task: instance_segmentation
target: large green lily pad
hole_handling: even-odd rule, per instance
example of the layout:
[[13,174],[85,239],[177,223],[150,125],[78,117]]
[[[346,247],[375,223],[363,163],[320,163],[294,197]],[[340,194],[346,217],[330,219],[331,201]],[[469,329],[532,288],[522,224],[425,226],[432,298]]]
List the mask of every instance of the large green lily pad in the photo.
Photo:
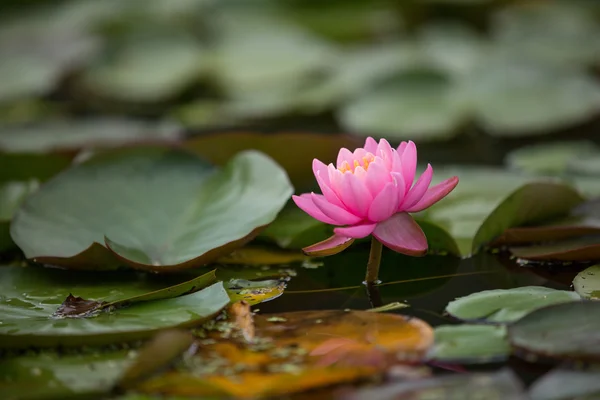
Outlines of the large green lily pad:
[[446,310],[449,314],[456,318],[467,321],[480,322],[505,323],[515,321],[537,309],[545,306],[581,299],[576,292],[565,291],[535,286],[527,286],[511,289],[486,290],[453,300],[447,305]]
[[593,317],[599,315],[600,309],[600,302],[594,301],[581,301],[552,305],[535,311],[508,327],[508,337],[512,346],[527,357],[533,355],[558,359],[577,360],[595,362],[600,361],[600,319]]
[[[471,168],[450,167],[436,170],[434,176],[436,182],[455,175],[460,177],[460,183],[450,196],[421,213],[421,217],[446,229],[456,240],[463,255],[474,253],[500,235],[508,228],[535,223],[565,215],[576,205],[583,202],[583,198],[572,188],[566,184],[493,168]],[[495,182],[491,187],[489,182]]]
[[10,226],[10,221],[15,211],[28,195],[34,192],[38,188],[39,184],[36,180],[32,180],[28,181],[17,181],[0,183],[0,252],[15,246],[10,236],[9,230]]
[[[292,193],[292,188],[283,170],[271,160],[259,153],[251,151],[238,154],[222,171],[186,152],[155,148],[140,148],[105,154],[73,168],[54,178],[28,199],[16,214],[11,229],[12,237],[28,258],[44,263],[62,265],[73,268],[88,268],[105,269],[120,263],[147,270],[160,271],[175,270],[202,265],[230,252],[255,236],[261,227],[273,221]],[[101,245],[105,240],[110,251]]]
[[119,377],[135,355],[134,351],[121,350],[121,351],[74,354],[68,355],[60,354],[54,351],[46,351],[40,354],[32,354],[21,356],[4,358],[0,363],[0,390],[5,398],[23,400],[64,399],[80,396],[84,398],[93,398],[108,394]]
[[563,174],[572,162],[581,158],[592,154],[595,155],[599,150],[592,142],[586,141],[572,141],[568,142],[559,142],[539,144],[520,148],[511,152],[506,156],[505,161],[509,166],[529,173],[552,174]]
[[507,358],[510,352],[510,347],[506,338],[506,330],[504,326],[469,324],[462,325],[444,325],[434,328],[435,340],[434,346],[431,350],[428,357],[434,360],[451,363],[466,364],[473,364],[495,362],[503,360]]
[[573,281],[573,286],[575,291],[585,298],[597,300],[600,300],[600,265],[594,265],[584,270],[577,274]]
[[[168,298],[182,293],[179,286],[168,288],[165,279],[142,278],[133,273],[116,273],[104,274],[100,280],[94,273],[48,269],[13,267],[0,267],[0,285],[2,296],[0,300],[0,312],[2,323],[0,327],[0,347],[57,346],[76,346],[113,343],[145,338],[164,328],[195,325],[213,316],[229,303],[229,298],[221,282],[200,291],[178,297]],[[51,316],[70,294],[92,300],[117,304],[122,303],[140,301],[128,307],[109,312],[103,312],[88,318],[57,318]]]

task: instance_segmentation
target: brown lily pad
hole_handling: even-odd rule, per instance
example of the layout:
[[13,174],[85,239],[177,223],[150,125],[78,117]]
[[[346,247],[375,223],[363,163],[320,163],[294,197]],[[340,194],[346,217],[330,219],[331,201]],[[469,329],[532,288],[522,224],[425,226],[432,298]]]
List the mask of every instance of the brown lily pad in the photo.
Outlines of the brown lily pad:
[[195,396],[224,395],[238,398],[275,397],[331,385],[359,380],[366,380],[380,375],[393,365],[420,362],[434,341],[431,326],[420,320],[399,315],[374,313],[363,311],[303,311],[271,315],[255,315],[253,338],[248,327],[248,315],[236,312],[234,320],[243,320],[242,327],[230,322],[210,324],[200,334],[205,338],[200,340],[196,356],[185,358],[183,367],[141,384],[136,389],[148,393],[181,396]]

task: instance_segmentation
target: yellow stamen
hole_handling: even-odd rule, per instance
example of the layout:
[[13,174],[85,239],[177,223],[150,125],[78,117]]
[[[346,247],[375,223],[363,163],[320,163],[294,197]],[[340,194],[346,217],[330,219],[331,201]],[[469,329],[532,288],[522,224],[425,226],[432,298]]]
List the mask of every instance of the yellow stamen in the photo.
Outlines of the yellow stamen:
[[353,160],[352,164],[346,161],[344,161],[338,169],[340,172],[344,173],[349,171],[354,173],[357,167],[362,167],[366,172],[370,164],[375,160],[375,156],[369,152],[367,155],[363,157],[359,160]]

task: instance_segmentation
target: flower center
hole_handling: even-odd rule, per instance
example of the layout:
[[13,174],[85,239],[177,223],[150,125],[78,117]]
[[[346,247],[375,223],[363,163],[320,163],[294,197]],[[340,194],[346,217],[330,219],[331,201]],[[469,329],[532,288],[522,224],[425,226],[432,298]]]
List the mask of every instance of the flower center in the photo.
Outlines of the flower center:
[[350,171],[350,172],[354,173],[356,168],[360,166],[366,171],[367,171],[370,164],[375,160],[375,156],[371,153],[367,153],[365,156],[359,159],[355,159],[352,163],[345,161],[338,167],[338,170],[343,173]]

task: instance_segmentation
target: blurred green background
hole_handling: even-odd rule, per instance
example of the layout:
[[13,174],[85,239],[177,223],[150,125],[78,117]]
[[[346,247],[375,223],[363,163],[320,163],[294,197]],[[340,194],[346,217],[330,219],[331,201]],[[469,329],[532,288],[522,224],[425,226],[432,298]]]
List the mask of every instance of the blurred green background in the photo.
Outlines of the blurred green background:
[[[346,1],[258,0],[101,0],[41,1],[4,1],[0,6],[0,150],[30,149],[49,137],[87,133],[88,140],[107,135],[126,135],[135,130],[147,132],[148,138],[167,137],[171,130],[201,132],[228,129],[344,131],[361,135],[384,136],[392,140],[411,139],[420,144],[445,142],[444,153],[467,146],[459,159],[464,162],[501,162],[504,144],[516,138],[519,145],[543,138],[594,137],[599,125],[600,2],[571,0],[446,0]],[[91,124],[73,126],[71,120],[95,117]],[[38,134],[24,139],[20,133],[33,130]],[[122,119],[146,119],[142,125]]]

